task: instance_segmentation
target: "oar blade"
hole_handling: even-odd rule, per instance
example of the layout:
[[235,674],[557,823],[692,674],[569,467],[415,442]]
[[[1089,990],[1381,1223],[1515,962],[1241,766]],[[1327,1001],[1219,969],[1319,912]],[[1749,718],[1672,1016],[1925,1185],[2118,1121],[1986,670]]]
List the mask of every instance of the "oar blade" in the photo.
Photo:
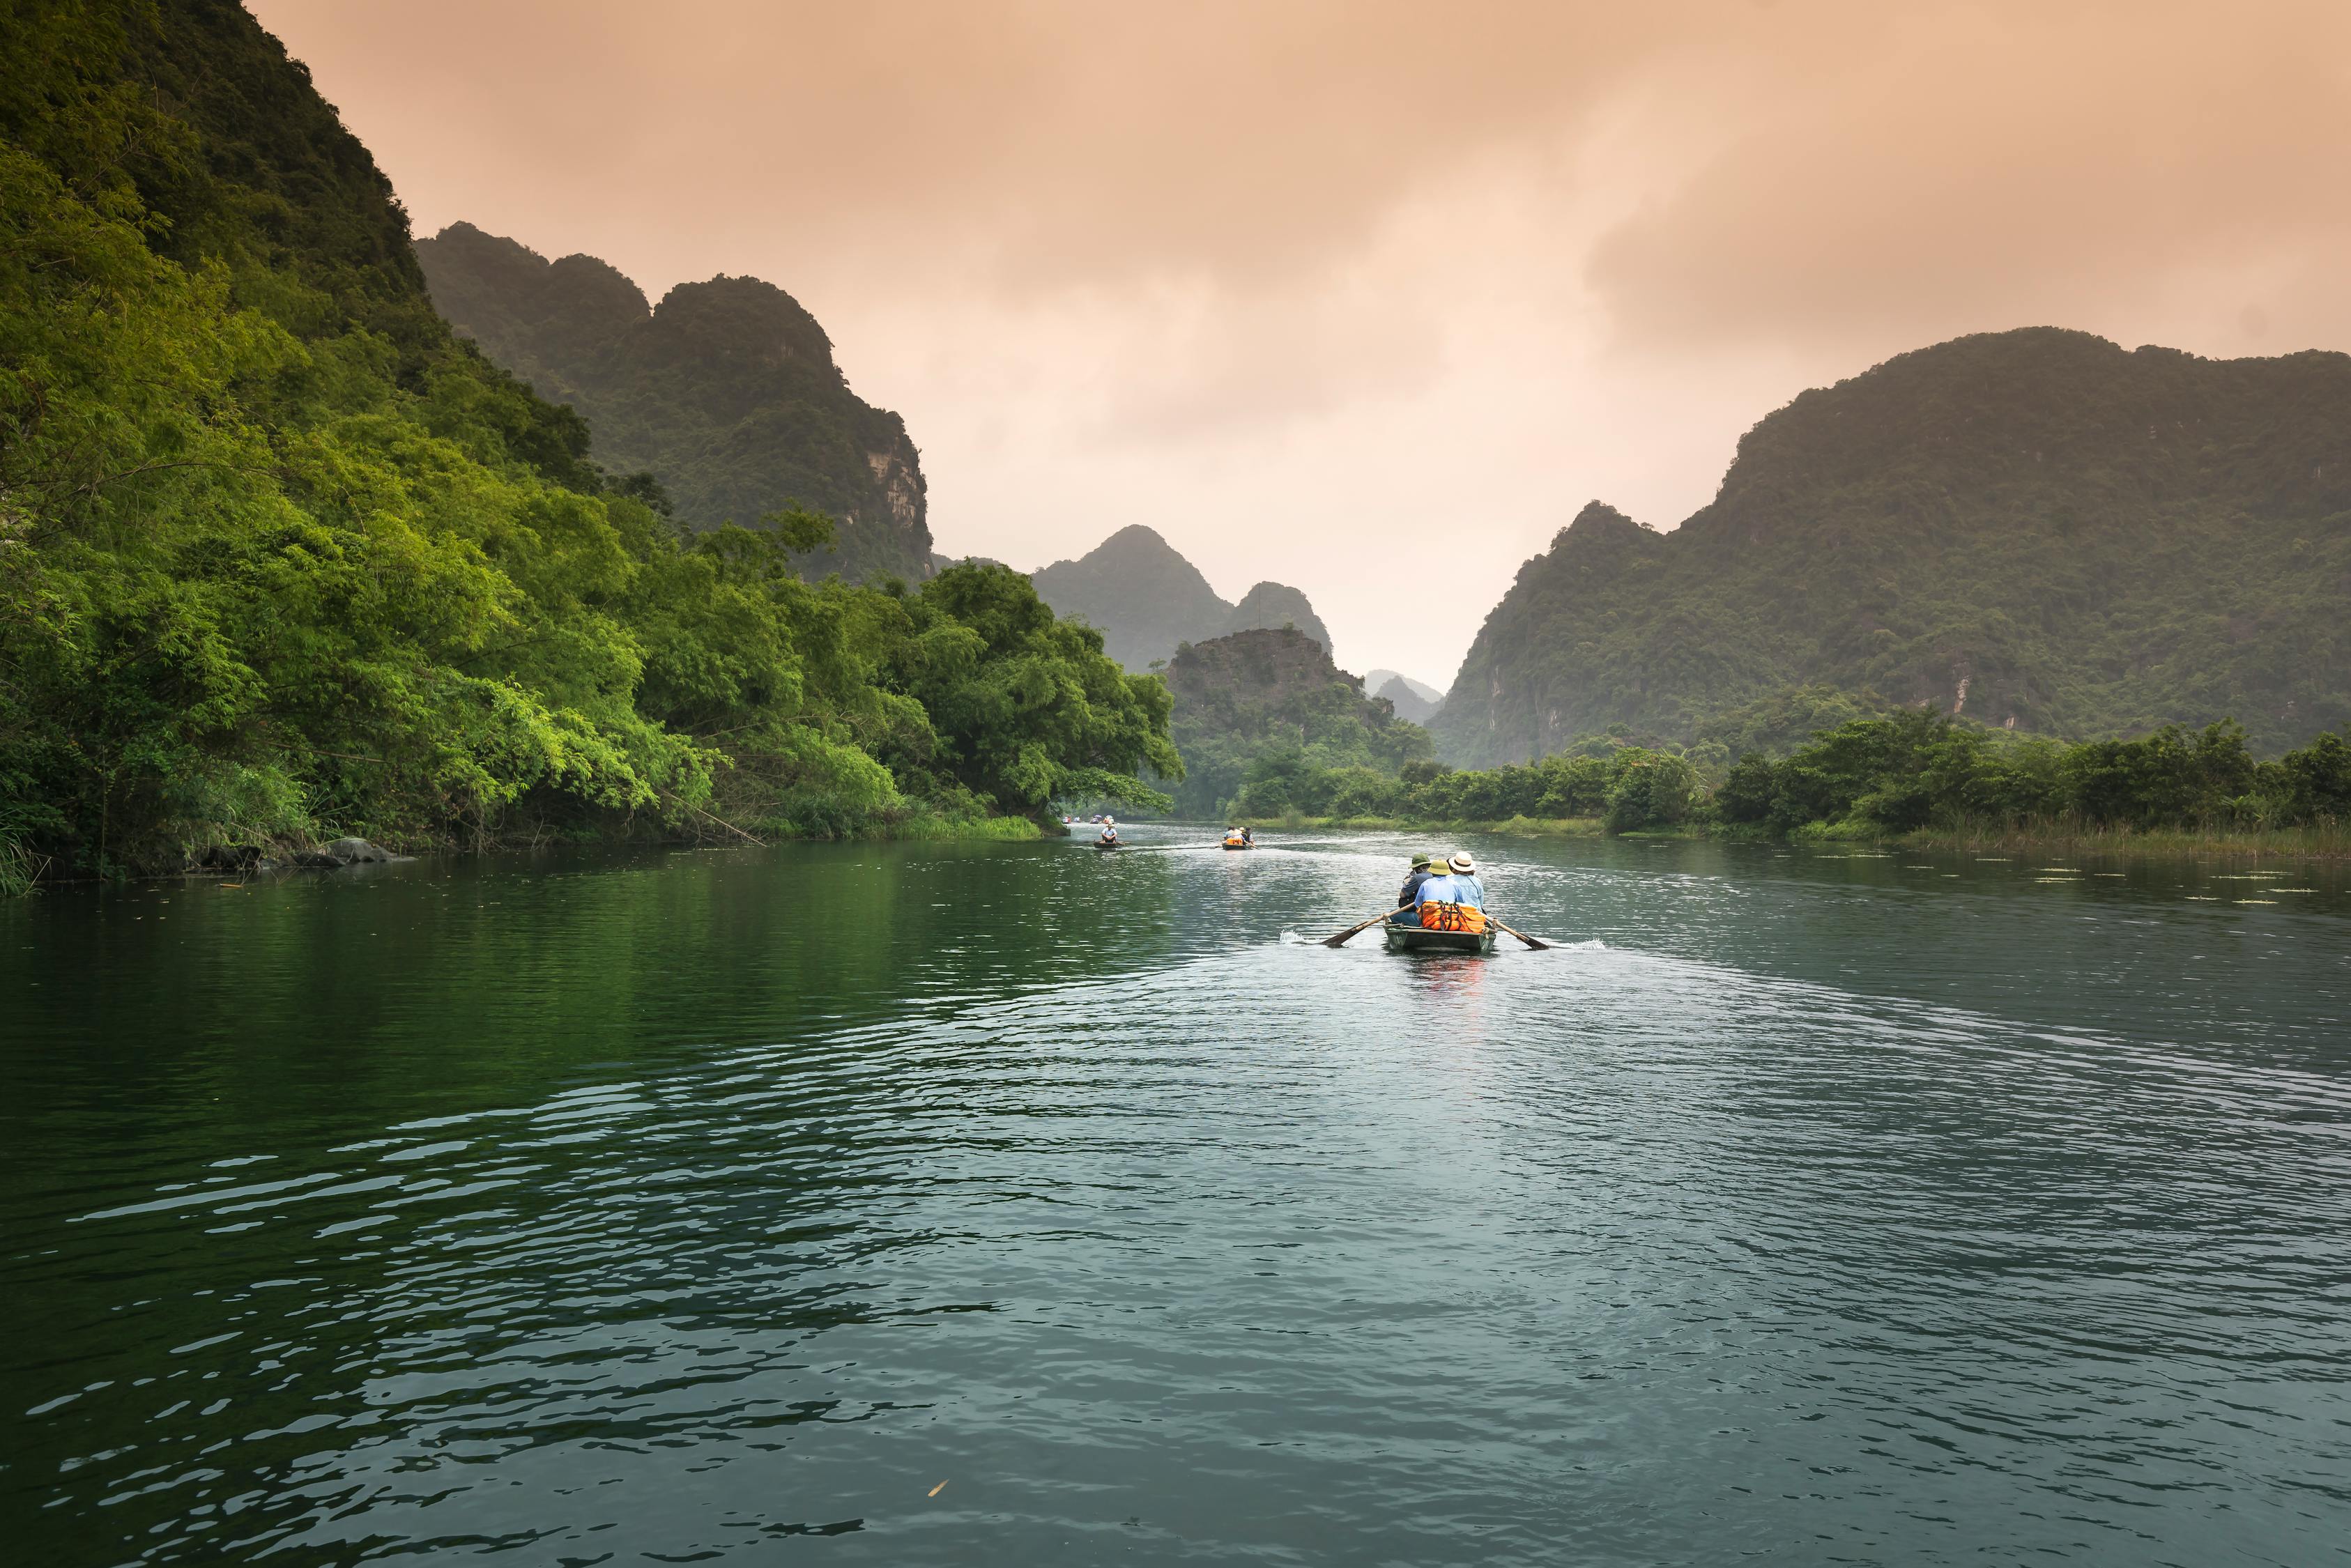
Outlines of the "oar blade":
[[1384,912],[1322,941],[1322,945],[1334,948],[1340,947],[1354,936],[1387,919],[1391,912]]
[[1552,945],[1541,941],[1505,925],[1498,920],[1491,922],[1499,929],[1521,942],[1531,950],[1549,950]]

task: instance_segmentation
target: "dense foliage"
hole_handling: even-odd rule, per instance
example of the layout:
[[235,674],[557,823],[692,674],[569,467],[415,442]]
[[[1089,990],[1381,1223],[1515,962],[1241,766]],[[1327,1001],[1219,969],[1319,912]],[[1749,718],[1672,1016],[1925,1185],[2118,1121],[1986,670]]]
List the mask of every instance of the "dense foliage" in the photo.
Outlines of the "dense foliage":
[[915,818],[1034,810],[1067,787],[1147,798],[1135,769],[1178,775],[1161,683],[1123,674],[1087,628],[1057,623],[1019,574],[975,564],[942,573],[916,593],[802,581],[790,562],[831,534],[830,519],[797,509],[695,536],[672,526],[654,485],[610,482],[588,459],[587,429],[458,342],[429,306],[384,180],[273,39],[226,0],[88,6],[56,0],[0,10],[0,878],[39,860],[99,872],[166,863],[208,843],[352,832],[394,840],[733,823],[832,833]]
[[1078,617],[1103,631],[1107,651],[1131,670],[1144,670],[1171,659],[1183,643],[1203,643],[1244,631],[1292,626],[1329,652],[1331,636],[1301,590],[1269,581],[1259,581],[1237,605],[1224,602],[1197,568],[1150,528],[1134,524],[1118,531],[1081,559],[1054,562],[1033,574],[1040,593],[1059,613]]
[[927,577],[934,565],[920,460],[899,415],[867,404],[850,390],[823,328],[788,293],[757,278],[723,277],[675,287],[653,308],[634,283],[598,258],[574,255],[551,263],[516,242],[461,223],[415,246],[435,306],[493,361],[585,417],[602,460],[621,469],[653,473],[674,501],[677,518],[695,529],[749,521],[786,497],[841,519],[837,539],[799,564],[810,576],[837,570],[852,580]]
[[1435,821],[1596,818],[1615,832],[1704,823],[1771,832],[1888,835],[1920,830],[2069,828],[2192,831],[2307,827],[2351,824],[2351,737],[2326,731],[2273,761],[2256,760],[2241,727],[2227,720],[2196,730],[2171,725],[2134,739],[2064,743],[1981,727],[1916,708],[1840,723],[1777,758],[1751,750],[1723,768],[1719,746],[1682,750],[1589,737],[1536,764],[1458,771],[1430,762],[1408,765],[1394,779],[1270,758],[1250,768],[1243,814],[1392,818]]
[[2063,744],[2043,738],[2019,738],[1920,711],[1840,725],[1776,763],[1757,752],[1740,758],[1713,795],[1712,810],[1720,821],[1760,824],[1778,831],[1843,826],[1893,833],[1928,827],[2010,826],[2061,821],[2095,828],[2199,830],[2311,826],[2351,821],[2351,747],[2341,734],[2325,733],[2274,761],[2256,761],[2241,727],[2224,720],[2198,730],[2168,725],[2137,739]]
[[[1359,680],[1337,669],[1323,647],[1295,628],[1251,630],[1179,648],[1166,673],[1174,701],[1173,732],[1189,772],[1176,795],[1178,810],[1202,818],[1232,809],[1261,817],[1292,809],[1330,815],[1325,798],[1333,790],[1354,797],[1392,783],[1402,766],[1430,757],[1426,732],[1396,718],[1387,702],[1364,697]],[[1317,793],[1311,800],[1293,795],[1292,783],[1311,779]]]
[[1250,818],[1296,814],[1313,817],[1396,819],[1428,821],[1497,821],[1518,818],[1555,819],[1598,818],[1618,831],[1677,825],[1704,814],[1704,793],[1698,768],[1678,751],[1621,744],[1601,737],[1531,765],[1510,764],[1487,770],[1457,770],[1425,758],[1407,763],[1392,774],[1367,768],[1323,768],[1296,755],[1268,755],[1249,765],[1237,814]]
[[1690,743],[1725,714],[1814,685],[1877,705],[1918,706],[2043,735],[2127,734],[2238,716],[2257,745],[2283,748],[2351,716],[2351,355],[2309,352],[2277,359],[2211,361],[2154,347],[2129,352],[2086,334],[2043,329],[1966,338],[1904,356],[1834,388],[1806,392],[1748,434],[1715,501],[1667,535],[1593,503],[1525,569],[1485,624],[1433,729],[1449,759],[1477,766],[1547,755],[1578,735],[1620,727]]

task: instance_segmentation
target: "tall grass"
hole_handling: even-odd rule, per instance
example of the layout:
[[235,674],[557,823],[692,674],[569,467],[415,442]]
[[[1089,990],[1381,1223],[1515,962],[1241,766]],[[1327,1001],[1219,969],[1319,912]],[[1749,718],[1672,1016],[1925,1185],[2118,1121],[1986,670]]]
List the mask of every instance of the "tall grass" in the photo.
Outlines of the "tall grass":
[[2017,821],[1970,821],[1949,828],[1923,829],[1896,837],[1892,841],[1920,849],[1959,851],[1986,850],[2060,850],[2090,853],[2221,853],[2310,859],[2351,859],[2351,824],[2330,822],[2306,827],[2268,829],[2219,824],[2197,828],[2146,829],[2087,822],[2073,816]]
[[979,818],[952,817],[919,812],[897,821],[875,823],[854,836],[873,840],[952,840],[1001,841],[1029,841],[1043,838],[1043,828],[1027,817],[1007,816]]

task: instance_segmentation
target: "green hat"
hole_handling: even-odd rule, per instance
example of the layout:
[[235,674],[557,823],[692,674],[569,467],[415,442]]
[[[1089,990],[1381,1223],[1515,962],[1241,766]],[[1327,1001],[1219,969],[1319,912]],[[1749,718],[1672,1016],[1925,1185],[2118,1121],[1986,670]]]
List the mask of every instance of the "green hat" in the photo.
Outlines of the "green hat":
[[1415,870],[1424,869],[1432,863],[1432,856],[1425,852],[1413,854],[1410,862],[1411,868]]

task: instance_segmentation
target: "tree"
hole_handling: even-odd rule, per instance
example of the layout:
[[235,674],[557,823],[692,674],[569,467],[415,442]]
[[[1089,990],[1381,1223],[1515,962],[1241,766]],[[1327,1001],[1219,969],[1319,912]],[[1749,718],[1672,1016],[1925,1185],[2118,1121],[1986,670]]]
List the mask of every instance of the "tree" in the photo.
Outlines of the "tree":
[[1002,809],[1041,814],[1056,797],[1088,795],[1136,808],[1165,810],[1170,800],[1136,776],[1144,766],[1163,779],[1182,779],[1185,766],[1168,735],[1170,695],[1159,676],[1128,674],[1104,653],[1099,631],[1057,619],[1025,576],[1002,566],[967,561],[942,571],[907,602],[912,633],[893,655],[892,677],[897,687],[921,702],[939,738],[938,760],[960,783]]

